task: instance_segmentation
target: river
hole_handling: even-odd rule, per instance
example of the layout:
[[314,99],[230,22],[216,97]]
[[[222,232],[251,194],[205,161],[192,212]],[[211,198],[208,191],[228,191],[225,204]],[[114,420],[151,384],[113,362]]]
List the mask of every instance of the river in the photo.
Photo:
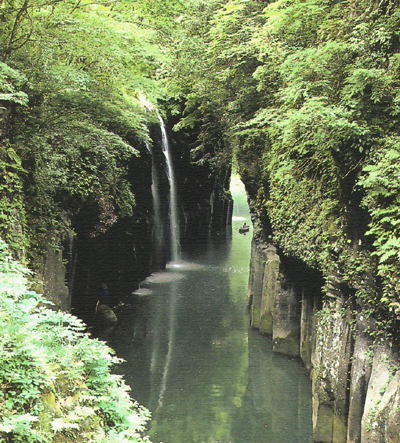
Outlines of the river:
[[119,324],[108,337],[108,342],[125,361],[118,369],[132,389],[132,397],[153,413],[148,432],[152,441],[158,443],[287,443],[312,442],[311,409],[311,382],[299,360],[272,354],[272,340],[249,328],[246,304],[250,254],[251,232],[247,235],[239,234],[238,229],[245,220],[249,225],[250,219],[246,198],[241,181],[232,180],[232,189],[235,204],[232,226],[227,232],[213,235],[204,243],[196,244],[181,252],[181,262],[174,266],[168,266],[166,271],[153,274],[141,284],[141,288],[118,309]]

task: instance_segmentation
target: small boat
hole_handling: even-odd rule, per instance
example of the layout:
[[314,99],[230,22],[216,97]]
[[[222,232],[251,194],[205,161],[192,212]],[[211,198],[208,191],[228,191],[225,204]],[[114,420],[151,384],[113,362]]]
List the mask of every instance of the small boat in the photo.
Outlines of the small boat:
[[244,234],[248,232],[249,232],[250,228],[250,226],[245,223],[244,224],[243,226],[239,228],[239,233]]

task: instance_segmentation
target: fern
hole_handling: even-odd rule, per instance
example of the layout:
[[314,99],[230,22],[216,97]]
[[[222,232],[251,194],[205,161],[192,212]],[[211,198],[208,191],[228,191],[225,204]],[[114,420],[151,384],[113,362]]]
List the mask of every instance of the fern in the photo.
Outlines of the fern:
[[[128,388],[121,377],[111,373],[112,366],[120,361],[104,343],[90,338],[84,331],[85,325],[78,319],[70,314],[54,311],[44,307],[48,302],[35,292],[28,290],[26,275],[27,271],[11,258],[4,243],[0,241],[0,357],[0,439],[7,441],[33,442],[52,441],[62,437],[63,441],[86,442],[109,442],[113,440],[123,442],[144,442],[149,440],[142,435],[149,412],[132,401],[128,394]],[[113,420],[105,420],[106,415]]]

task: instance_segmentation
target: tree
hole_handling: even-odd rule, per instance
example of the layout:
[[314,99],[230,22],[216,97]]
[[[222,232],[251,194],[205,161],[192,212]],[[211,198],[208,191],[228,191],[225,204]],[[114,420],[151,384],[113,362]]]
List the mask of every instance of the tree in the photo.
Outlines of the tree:
[[[156,85],[154,78],[157,65],[155,58],[159,51],[151,41],[154,31],[145,29],[137,19],[136,10],[128,11],[126,2],[101,2],[92,3],[28,0],[3,2],[1,12],[0,57],[8,63],[1,65],[0,99],[3,106],[2,131],[0,138],[8,168],[13,167],[14,180],[18,183],[10,196],[7,190],[3,190],[3,221],[0,228],[6,237],[12,232],[19,232],[19,241],[9,239],[16,250],[26,244],[29,238],[32,242],[49,241],[48,233],[54,232],[53,241],[68,227],[63,221],[77,213],[83,204],[91,204],[98,207],[98,223],[93,226],[93,236],[108,228],[121,216],[132,216],[135,201],[127,176],[131,158],[139,153],[131,144],[133,139],[144,140],[147,136],[147,129],[144,123],[144,110],[139,100],[142,95],[155,102],[162,92]],[[9,214],[18,213],[15,223]],[[16,171],[12,163],[19,165],[20,170]]]

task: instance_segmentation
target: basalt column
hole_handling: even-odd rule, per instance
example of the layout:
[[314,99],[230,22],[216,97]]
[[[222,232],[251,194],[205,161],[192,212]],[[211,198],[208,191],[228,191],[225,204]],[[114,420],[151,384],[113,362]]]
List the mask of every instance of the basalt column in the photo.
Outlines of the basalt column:
[[311,362],[312,333],[313,327],[313,314],[316,310],[317,302],[320,294],[319,281],[312,276],[310,270],[294,261],[289,261],[284,257],[279,255],[276,248],[273,244],[254,238],[252,244],[252,249],[249,288],[249,302],[251,326],[261,332],[272,336],[274,349],[275,352],[292,356],[302,356],[307,367],[310,368]]
[[249,287],[249,301],[251,317],[251,326],[256,329],[260,329],[260,332],[273,335],[273,324],[274,308],[279,281],[279,268],[280,262],[279,257],[276,253],[276,249],[273,245],[261,243],[253,239],[252,243],[250,276]]

